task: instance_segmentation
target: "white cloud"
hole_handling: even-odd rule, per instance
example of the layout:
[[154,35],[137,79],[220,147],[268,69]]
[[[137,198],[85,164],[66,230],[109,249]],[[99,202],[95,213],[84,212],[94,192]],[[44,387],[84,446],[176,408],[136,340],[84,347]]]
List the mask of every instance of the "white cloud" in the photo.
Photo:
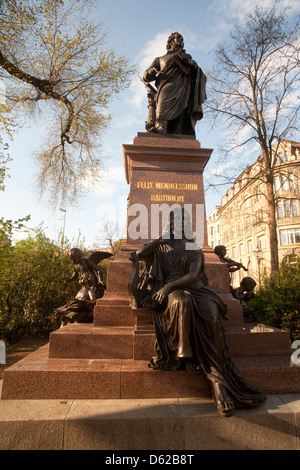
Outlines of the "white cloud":
[[[167,39],[172,32],[166,31],[156,34],[154,38],[147,42],[139,54],[136,59],[139,76],[140,74],[141,78],[144,72],[151,64],[156,57],[166,54],[166,45]],[[128,100],[128,104],[139,110],[143,107],[143,109],[147,109],[145,105],[147,101],[147,93],[144,85],[138,75],[133,80],[130,87],[131,95],[130,99]]]
[[103,170],[99,170],[99,174],[94,176],[88,175],[82,182],[82,186],[89,190],[92,194],[104,197],[110,197],[120,192],[120,190],[127,190],[127,184],[125,178],[124,166],[117,166],[115,167],[110,167]]
[[[216,44],[223,40],[232,30],[233,25],[243,21],[246,15],[254,11],[257,6],[267,8],[271,7],[274,3],[274,0],[264,0],[263,2],[260,0],[213,0],[209,7],[212,13],[210,27],[207,25],[208,34],[199,41],[199,49],[206,50],[212,50],[215,44]],[[291,17],[300,13],[300,5],[299,0],[281,0],[278,4],[279,9],[289,6],[287,13],[287,15]]]
[[226,170],[233,167],[236,164],[235,160],[232,160],[222,165],[220,165],[216,167],[206,171],[206,175],[205,173],[206,178],[212,178],[212,177],[221,175]]
[[140,53],[138,57],[138,62],[139,66],[142,71],[146,70],[151,64],[156,57],[164,55],[166,52],[166,46],[167,40],[170,35],[172,31],[166,30],[157,34],[154,38],[147,42],[145,46]]
[[[254,10],[258,6],[263,6],[263,8],[269,8],[274,4],[274,0],[264,0],[262,5],[261,0],[213,0],[210,6],[210,8],[218,18],[231,18],[234,22],[238,21],[242,21],[246,15]],[[289,6],[290,8],[288,12],[289,15],[294,15],[295,13],[300,11],[299,4],[299,0],[281,0],[278,5],[280,9]]]

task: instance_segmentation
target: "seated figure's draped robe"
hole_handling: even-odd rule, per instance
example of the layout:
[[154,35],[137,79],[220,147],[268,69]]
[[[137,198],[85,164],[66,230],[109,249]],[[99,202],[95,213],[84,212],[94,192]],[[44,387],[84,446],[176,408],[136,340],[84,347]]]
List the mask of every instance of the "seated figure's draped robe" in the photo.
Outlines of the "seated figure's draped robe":
[[183,277],[189,270],[190,263],[195,260],[201,263],[201,269],[197,281],[187,288],[175,290],[169,294],[167,304],[153,310],[153,319],[157,338],[155,348],[156,356],[151,359],[149,366],[156,369],[171,370],[179,369],[183,358],[192,358],[198,362],[210,381],[220,383],[224,385],[233,398],[237,407],[245,407],[260,403],[265,399],[264,395],[249,388],[231,359],[225,338],[223,320],[226,315],[226,307],[220,298],[208,285],[204,269],[204,255],[200,249],[178,251],[165,244],[156,248],[150,261],[150,268],[147,275],[151,280],[153,288],[152,295],[169,282]]

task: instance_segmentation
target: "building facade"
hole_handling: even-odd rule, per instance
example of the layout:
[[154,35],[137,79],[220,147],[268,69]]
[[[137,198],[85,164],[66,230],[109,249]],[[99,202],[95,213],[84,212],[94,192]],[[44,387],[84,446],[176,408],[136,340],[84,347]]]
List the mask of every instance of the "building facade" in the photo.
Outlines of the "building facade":
[[[237,287],[245,275],[251,276],[259,283],[263,275],[268,275],[270,268],[269,217],[266,196],[266,187],[263,176],[263,160],[260,156],[255,163],[242,172],[231,187],[221,199],[221,204],[210,211],[207,216],[208,242],[212,248],[220,244],[226,246],[228,257],[240,262],[247,267],[248,271],[240,270],[232,274],[232,287]],[[295,255],[300,256],[300,142],[283,141],[278,147],[274,155],[274,193],[276,205],[276,212],[279,261],[291,261]]]

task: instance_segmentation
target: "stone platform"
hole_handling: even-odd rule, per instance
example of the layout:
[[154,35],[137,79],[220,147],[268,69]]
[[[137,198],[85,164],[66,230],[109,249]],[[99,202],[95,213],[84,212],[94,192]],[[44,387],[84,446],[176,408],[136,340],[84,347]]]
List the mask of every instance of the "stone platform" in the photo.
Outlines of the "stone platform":
[[[156,371],[148,368],[148,360],[133,360],[133,330],[124,328],[109,329],[87,325],[71,325],[51,334],[50,343],[36,351],[5,371],[2,395],[2,399],[131,399],[159,398],[210,397],[210,384],[203,373],[193,375],[186,371]],[[260,326],[256,326],[246,331],[229,328],[227,333],[228,343],[232,343],[233,359],[249,385],[266,393],[291,393],[300,391],[300,368],[290,364],[289,345],[281,331]],[[273,341],[273,335],[277,336],[277,345],[270,356],[269,341]],[[239,346],[245,337],[243,347]]]
[[234,416],[227,420],[219,416],[212,401],[206,397],[145,399],[104,399],[63,400],[57,399],[47,400],[43,399],[37,400],[0,400],[0,450],[99,450],[104,451],[97,458],[103,459],[115,452],[115,456],[123,455],[117,451],[127,451],[126,455],[139,455],[136,451],[143,451],[141,459],[147,459],[151,451],[165,451],[164,454],[189,452],[193,457],[193,463],[201,463],[201,455],[196,455],[198,450],[300,450],[300,394],[279,394],[267,396],[267,401],[255,410],[237,410]]

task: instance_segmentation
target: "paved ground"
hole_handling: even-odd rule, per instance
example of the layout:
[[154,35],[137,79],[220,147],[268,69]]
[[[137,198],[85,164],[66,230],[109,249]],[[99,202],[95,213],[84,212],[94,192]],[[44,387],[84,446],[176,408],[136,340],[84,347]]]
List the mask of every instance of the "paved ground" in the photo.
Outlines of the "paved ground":
[[[108,400],[0,400],[0,450],[54,450],[58,449],[75,450],[154,450],[171,449],[190,450],[300,450],[300,393],[281,395],[269,395],[265,403],[255,410],[238,410],[233,418],[225,419],[219,416],[211,399],[205,398],[172,399]],[[1,393],[3,370],[45,344],[49,340],[41,338],[27,338],[7,347],[7,363],[0,366],[0,397]]]
[[48,338],[32,337],[28,337],[6,347],[6,364],[0,364],[0,381],[3,377],[3,375],[5,368],[9,367],[30,353],[34,351],[48,342]]

